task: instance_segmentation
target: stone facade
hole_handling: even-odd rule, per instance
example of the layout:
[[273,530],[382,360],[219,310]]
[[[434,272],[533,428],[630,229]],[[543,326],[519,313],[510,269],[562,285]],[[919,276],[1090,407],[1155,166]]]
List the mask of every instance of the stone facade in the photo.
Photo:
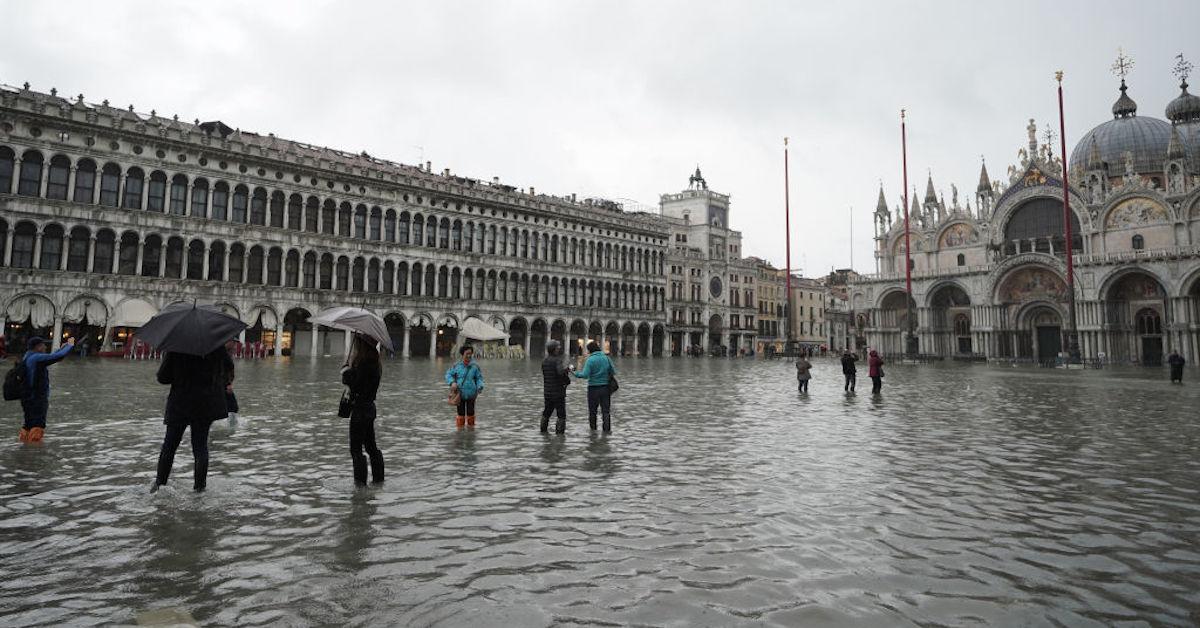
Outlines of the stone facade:
[[[1120,100],[1113,106],[1113,118],[1086,135],[1072,153],[1069,188],[1079,337],[1083,358],[1155,364],[1174,349],[1191,362],[1200,358],[1200,123],[1200,114],[1177,104],[1194,102],[1186,90],[1167,109],[1170,122],[1139,116],[1122,79]],[[1032,119],[1027,148],[1022,148],[1004,181],[993,181],[982,167],[973,210],[953,189],[950,203],[936,193],[930,177],[922,205],[913,197],[910,213],[913,271],[912,296],[921,353],[948,357],[966,355],[1008,360],[1054,361],[1064,348],[1063,333],[1069,322],[1065,257],[1062,164],[1052,145],[1039,145]],[[877,273],[854,282],[850,292],[857,330],[884,353],[902,353],[908,305],[905,294],[903,218],[898,207],[895,221],[881,189],[875,216]]]
[[689,188],[679,193],[661,195],[660,204],[662,218],[669,224],[668,277],[667,307],[669,316],[671,354],[678,355],[695,346],[709,353],[736,354],[755,349],[755,281],[757,270],[754,261],[742,257],[741,233],[729,228],[729,196],[710,191],[698,168],[689,183]]
[[755,350],[760,353],[773,352],[780,353],[784,351],[786,339],[786,321],[785,317],[786,301],[786,270],[776,268],[767,261],[757,258],[751,258],[755,263],[757,271],[757,302],[758,340]]
[[474,316],[511,334],[511,342],[538,354],[549,337],[565,341],[575,353],[586,338],[598,340],[616,354],[664,354],[667,336],[666,295],[668,238],[676,232],[676,222],[658,216],[627,213],[615,204],[551,196],[411,166],[234,129],[219,122],[193,123],[85,102],[26,87],[0,89],[0,302],[10,337],[51,333],[57,344],[66,328],[100,348],[112,348],[162,307],[179,300],[218,304],[251,325],[246,340],[264,342],[276,352],[298,355],[340,352],[344,334],[312,329],[306,319],[320,310],[339,305],[363,306],[385,317],[400,355],[448,355],[464,320]]
[[828,328],[826,318],[826,311],[829,299],[827,287],[820,280],[793,275],[790,303],[790,323],[792,327],[793,340],[797,341],[801,348],[816,352],[828,347]]

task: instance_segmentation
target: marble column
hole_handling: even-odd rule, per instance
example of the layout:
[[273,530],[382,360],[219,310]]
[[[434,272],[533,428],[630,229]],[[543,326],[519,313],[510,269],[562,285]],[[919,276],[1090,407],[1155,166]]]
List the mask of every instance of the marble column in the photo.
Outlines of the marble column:
[[411,345],[410,341],[411,337],[411,331],[409,326],[405,323],[403,339],[403,345],[401,349],[401,354],[402,358],[407,358],[411,357]]
[[[278,357],[282,356],[283,342],[283,336],[284,328],[282,322],[277,320],[277,323],[275,327],[274,346],[274,355]],[[293,337],[293,345],[295,340]]]
[[57,350],[61,347],[62,341],[62,320],[61,316],[56,316],[54,320],[52,338],[52,350]]
[[312,328],[310,338],[310,358],[314,359],[319,355],[318,348],[319,345],[320,325],[312,324]]
[[88,273],[94,272],[94,257],[95,253],[96,237],[93,235],[89,237],[89,243],[87,256],[86,269]]

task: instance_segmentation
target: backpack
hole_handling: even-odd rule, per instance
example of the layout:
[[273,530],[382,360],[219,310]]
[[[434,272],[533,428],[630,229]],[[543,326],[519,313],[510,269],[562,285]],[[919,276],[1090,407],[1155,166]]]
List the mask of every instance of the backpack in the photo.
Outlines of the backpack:
[[3,398],[7,401],[14,401],[23,399],[28,395],[29,389],[28,375],[26,367],[23,360],[17,360],[13,365],[4,378],[3,389]]

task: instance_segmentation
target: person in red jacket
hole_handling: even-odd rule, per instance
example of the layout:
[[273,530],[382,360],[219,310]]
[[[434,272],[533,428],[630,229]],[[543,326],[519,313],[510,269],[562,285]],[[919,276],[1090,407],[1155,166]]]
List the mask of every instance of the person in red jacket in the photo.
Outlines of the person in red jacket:
[[871,350],[869,354],[868,367],[869,365],[869,376],[872,381],[872,394],[879,394],[881,390],[882,380],[884,375],[882,367],[884,362],[876,350]]

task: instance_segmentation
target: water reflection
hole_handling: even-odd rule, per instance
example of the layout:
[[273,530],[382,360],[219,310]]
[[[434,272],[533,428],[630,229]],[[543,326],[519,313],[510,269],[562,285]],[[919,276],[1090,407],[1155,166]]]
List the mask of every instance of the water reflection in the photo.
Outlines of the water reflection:
[[[570,390],[568,433],[540,435],[541,375],[536,362],[485,362],[489,386],[479,428],[455,432],[444,403],[443,363],[388,361],[379,400],[378,440],[388,462],[388,483],[357,492],[352,485],[344,420],[336,418],[338,360],[239,364],[243,422],[235,434],[214,426],[209,493],[169,489],[149,496],[166,389],[153,384],[153,363],[95,361],[60,364],[46,445],[37,450],[0,440],[0,614],[5,625],[120,624],[147,617],[187,618],[218,625],[547,625],[556,624],[713,625],[1112,624],[1130,621],[1171,625],[1192,625],[1199,552],[1200,429],[1195,420],[1200,390],[1166,384],[1165,372],[1138,370],[1071,372],[951,365],[891,366],[882,395],[846,393],[837,361],[816,361],[808,396],[797,395],[790,364],[737,360],[624,360],[612,435],[589,432],[582,390]],[[191,472],[185,456],[174,473]]]

